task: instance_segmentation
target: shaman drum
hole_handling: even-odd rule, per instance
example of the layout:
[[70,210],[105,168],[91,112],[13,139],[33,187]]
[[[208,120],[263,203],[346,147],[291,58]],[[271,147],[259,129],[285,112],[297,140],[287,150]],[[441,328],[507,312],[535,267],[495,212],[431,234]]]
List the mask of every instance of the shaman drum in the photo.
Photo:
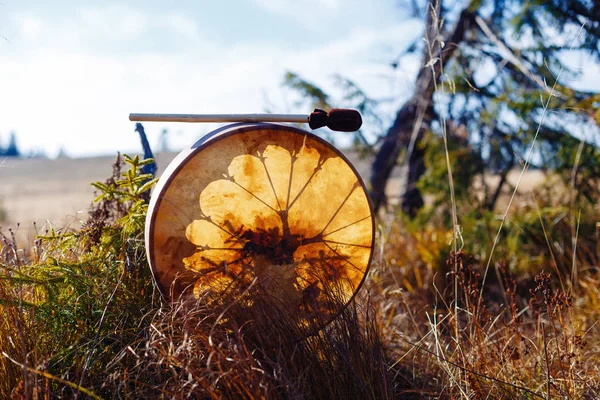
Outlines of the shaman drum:
[[352,298],[363,282],[371,261],[374,238],[374,221],[371,207],[363,182],[355,169],[341,152],[314,134],[291,126],[260,123],[229,125],[212,132],[178,155],[165,171],[153,192],[146,222],[146,247],[153,276],[162,293],[170,299],[189,294],[199,298],[236,293],[245,295],[258,291],[268,294],[304,319],[318,311],[333,319]]

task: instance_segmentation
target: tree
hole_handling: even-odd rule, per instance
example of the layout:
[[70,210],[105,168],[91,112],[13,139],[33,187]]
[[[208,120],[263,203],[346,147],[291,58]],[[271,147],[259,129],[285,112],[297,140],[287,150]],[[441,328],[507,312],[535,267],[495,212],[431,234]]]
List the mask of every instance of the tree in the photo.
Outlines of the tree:
[[19,157],[21,154],[19,150],[17,145],[16,136],[14,132],[11,132],[9,143],[6,149],[4,149],[3,154],[4,156],[15,157]]
[[[473,0],[456,7],[455,2],[427,0],[425,5],[412,1],[414,15],[423,8],[426,22],[425,42],[420,45],[422,54],[421,69],[416,78],[414,94],[397,112],[395,120],[386,133],[372,165],[371,186],[372,201],[377,209],[386,203],[385,186],[401,152],[406,150],[408,159],[407,186],[402,198],[402,210],[412,216],[424,203],[417,183],[425,172],[423,139],[426,132],[433,131],[449,140],[462,138],[470,145],[481,161],[486,160],[501,177],[499,185],[485,199],[488,208],[493,208],[509,171],[517,161],[517,156],[524,158],[534,136],[541,145],[536,154],[538,160],[552,160],[552,167],[559,169],[567,166],[580,142],[571,127],[600,123],[600,112],[592,111],[600,99],[600,95],[566,87],[557,78],[577,75],[562,62],[561,55],[582,51],[600,60],[600,4],[584,0],[521,1],[513,0]],[[562,117],[547,116],[547,110],[551,93],[552,109],[560,112]],[[477,75],[483,68],[493,69],[491,77]],[[449,90],[435,97],[439,85],[445,85]]]

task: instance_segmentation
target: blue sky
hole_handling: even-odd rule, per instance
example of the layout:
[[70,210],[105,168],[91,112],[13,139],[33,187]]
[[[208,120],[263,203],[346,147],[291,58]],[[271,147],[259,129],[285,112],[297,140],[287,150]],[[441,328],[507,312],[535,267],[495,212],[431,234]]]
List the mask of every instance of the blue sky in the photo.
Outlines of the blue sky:
[[[374,97],[396,99],[390,110],[410,93],[418,59],[407,59],[397,71],[390,68],[390,63],[408,43],[421,33],[421,23],[407,18],[394,0],[367,2],[360,0],[291,0],[179,1],[1,0],[0,11],[0,45],[0,136],[5,144],[13,129],[23,150],[45,149],[51,157],[62,147],[74,156],[139,150],[139,140],[127,118],[130,112],[199,113],[263,112],[267,106],[278,112],[309,113],[310,109],[296,109],[293,95],[280,88],[284,73],[290,70],[334,92],[332,75],[341,74],[352,79]],[[212,127],[195,125],[147,123],[146,128],[152,144],[157,143],[160,130],[169,128],[171,146],[176,148],[192,142]]]
[[[284,72],[292,71],[336,94],[333,75],[340,74],[351,79],[374,98],[394,99],[382,106],[383,116],[390,120],[395,109],[412,93],[419,60],[416,55],[403,58],[398,69],[391,69],[390,64],[407,45],[422,35],[422,22],[410,19],[398,0],[196,0],[135,0],[131,1],[97,0],[0,0],[0,143],[6,144],[11,131],[15,131],[22,151],[42,149],[53,157],[61,147],[74,156],[140,151],[139,139],[127,115],[132,112],[195,113],[241,113],[262,112],[267,108],[273,112],[310,113],[310,109],[298,107],[293,94],[281,88]],[[161,129],[168,128],[170,148],[180,149],[215,127],[204,125],[145,123],[151,144],[157,146]],[[570,64],[585,73],[579,80],[565,83],[576,88],[600,91],[600,66],[581,55],[572,54],[567,57]]]

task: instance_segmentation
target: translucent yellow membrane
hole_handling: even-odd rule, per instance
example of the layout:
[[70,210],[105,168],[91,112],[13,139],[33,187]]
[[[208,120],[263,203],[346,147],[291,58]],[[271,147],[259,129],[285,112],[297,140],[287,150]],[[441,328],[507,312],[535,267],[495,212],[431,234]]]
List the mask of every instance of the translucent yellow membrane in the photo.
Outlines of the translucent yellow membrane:
[[[159,189],[160,200],[152,207],[153,217],[151,264],[161,288],[177,288],[177,276],[183,276],[187,285],[191,285],[196,296],[219,295],[232,290],[243,291],[250,288],[273,297],[301,315],[302,325],[315,313],[334,314],[330,307],[332,297],[341,302],[348,302],[363,281],[371,258],[373,238],[373,222],[369,202],[362,183],[353,169],[337,150],[312,135],[293,128],[268,125],[260,126],[231,132],[206,143],[188,156]],[[171,295],[179,294],[173,289]]]

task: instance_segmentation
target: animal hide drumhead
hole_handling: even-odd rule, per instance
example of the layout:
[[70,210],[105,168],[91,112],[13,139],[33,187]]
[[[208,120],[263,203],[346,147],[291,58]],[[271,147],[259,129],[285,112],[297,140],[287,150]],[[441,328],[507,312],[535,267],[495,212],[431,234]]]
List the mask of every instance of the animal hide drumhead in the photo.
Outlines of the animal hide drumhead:
[[306,320],[317,313],[333,318],[349,302],[363,282],[371,261],[374,238],[374,224],[371,206],[362,180],[354,168],[341,152],[314,134],[289,126],[266,124],[234,124],[214,131],[178,155],[165,171],[152,195],[146,223],[146,245],[149,261],[155,281],[163,294],[171,298],[190,295],[200,298],[236,293],[246,295],[261,293],[272,297]]

